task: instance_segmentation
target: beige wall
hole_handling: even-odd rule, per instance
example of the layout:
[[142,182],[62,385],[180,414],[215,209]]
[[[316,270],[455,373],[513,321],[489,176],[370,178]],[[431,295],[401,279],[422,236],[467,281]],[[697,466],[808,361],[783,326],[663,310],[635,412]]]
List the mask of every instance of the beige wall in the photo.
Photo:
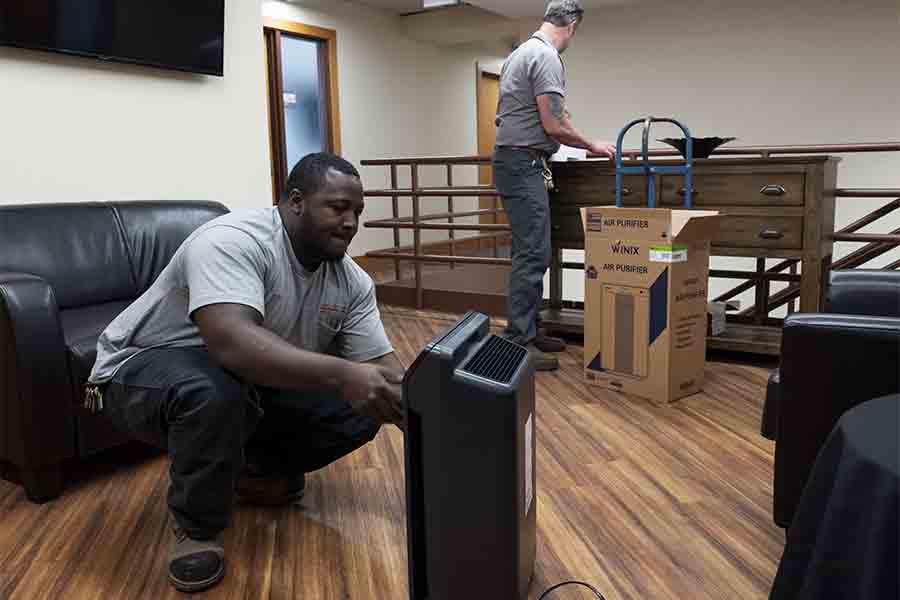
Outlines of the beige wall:
[[225,78],[188,75],[142,67],[120,65],[10,48],[0,48],[0,203],[146,199],[207,199],[221,201],[232,208],[267,205],[271,200],[261,28],[258,3],[244,0],[226,1]]
[[[738,136],[735,144],[756,145],[900,141],[900,76],[900,26],[896,17],[896,0],[845,2],[837,0],[797,0],[787,3],[765,0],[750,3],[686,0],[678,2],[651,2],[590,12],[564,60],[568,69],[569,107],[578,126],[591,136],[613,139],[627,121],[650,114],[680,118],[696,136]],[[846,156],[840,168],[839,185],[846,187],[900,187],[900,153]],[[844,225],[881,204],[884,200],[839,200],[838,221]],[[576,299],[583,294],[582,276],[574,272],[566,278],[567,295]],[[753,261],[714,258],[712,263],[723,268],[753,268]],[[900,226],[900,213],[874,229],[883,232]],[[858,246],[853,244],[838,244],[835,253],[839,257]],[[720,279],[711,286],[714,293],[730,286]],[[636,148],[640,135],[635,131],[625,145]],[[661,127],[652,137],[665,137],[674,132]]]
[[[284,2],[271,0],[262,2],[262,14],[267,17],[289,20],[335,30],[337,37],[340,104],[342,135],[342,154],[356,165],[363,159],[433,155],[470,155],[476,152],[476,99],[475,92],[477,51],[465,48],[443,48],[410,39],[402,33],[401,19],[387,13],[339,0]],[[351,253],[358,256],[370,250],[390,247],[393,242],[392,231],[362,228],[351,246]],[[366,188],[388,187],[390,180],[388,167],[366,167],[361,169]],[[364,216],[365,220],[390,217],[390,199],[369,198]],[[422,166],[419,177],[423,185],[445,185],[445,169]],[[454,185],[474,184],[478,181],[475,167],[457,167],[454,171]],[[422,213],[446,211],[446,199],[422,199]],[[476,204],[477,200],[461,198],[455,202],[455,210],[468,210]],[[448,239],[445,232],[424,231],[422,240]],[[409,186],[409,168],[400,168],[400,186]],[[410,202],[405,199],[400,201],[400,215],[411,214]],[[400,243],[412,243],[412,234],[404,230]],[[472,234],[459,232],[457,238]]]
[[[218,78],[191,76],[12,49],[0,49],[0,132],[0,203],[152,198],[212,198],[235,208],[266,205],[271,197],[260,13],[337,30],[343,152],[352,161],[385,156],[470,154],[476,152],[475,105],[476,61],[496,70],[502,58],[475,48],[441,48],[401,36],[397,17],[338,0],[287,3],[228,0],[226,7],[226,77]],[[785,5],[769,0],[748,4],[693,0],[674,3],[652,1],[590,13],[566,59],[569,77],[569,104],[578,125],[593,136],[613,138],[626,120],[647,114],[670,115],[683,119],[697,135],[736,135],[740,144],[813,143],[900,139],[900,85],[896,76],[900,47],[900,29],[893,0],[866,0],[866,6],[830,0],[800,0]],[[869,155],[846,158],[841,171],[842,186],[897,187],[900,157]],[[390,231],[362,229],[350,250],[355,255],[391,245]],[[874,201],[843,201],[838,220],[846,222],[875,206]],[[387,168],[365,168],[362,175],[368,188],[388,185]],[[366,219],[389,216],[389,201],[372,199],[366,209]],[[576,272],[566,279],[568,296],[579,298],[581,280]],[[475,183],[475,168],[458,169],[456,182]],[[443,172],[426,168],[422,181],[441,184]],[[443,202],[431,200],[422,210],[443,210]],[[525,35],[538,23],[523,23]]]
[[[427,126],[424,107],[431,97],[432,59],[439,58],[435,47],[405,39],[399,34],[397,17],[361,6],[335,0],[327,3],[319,2],[288,3],[276,1],[262,2],[262,12],[264,16],[332,29],[337,32],[337,42],[342,148],[342,154],[357,166],[361,160],[383,157],[414,156],[433,151],[432,138],[422,132]],[[360,255],[369,250],[388,247],[392,244],[392,234],[389,230],[361,229],[351,247],[351,254]],[[364,184],[368,188],[389,187],[389,168],[361,168]],[[364,220],[390,217],[390,199],[368,199]],[[408,173],[404,172],[401,184],[408,185]],[[412,238],[404,234],[403,242]]]

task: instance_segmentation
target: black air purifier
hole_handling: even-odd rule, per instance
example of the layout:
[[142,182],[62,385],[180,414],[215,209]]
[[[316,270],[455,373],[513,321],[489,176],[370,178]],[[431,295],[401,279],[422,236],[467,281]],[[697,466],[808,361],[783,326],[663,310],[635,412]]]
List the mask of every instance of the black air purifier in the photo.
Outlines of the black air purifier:
[[516,600],[526,598],[533,571],[536,542],[534,371],[525,348],[489,333],[489,318],[471,311],[427,346],[408,370],[403,384],[407,421],[405,457],[410,600]]

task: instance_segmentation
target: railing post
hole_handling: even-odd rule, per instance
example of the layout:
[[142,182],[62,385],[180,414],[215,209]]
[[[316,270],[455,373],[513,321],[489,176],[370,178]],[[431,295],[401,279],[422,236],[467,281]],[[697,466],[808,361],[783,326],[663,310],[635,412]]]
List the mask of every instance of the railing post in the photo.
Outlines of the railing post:
[[[787,305],[787,314],[792,314],[795,312],[795,308],[796,300],[792,299]],[[789,272],[792,276],[797,274],[797,262],[792,262],[789,269]]]
[[[454,224],[454,203],[452,194],[447,196],[449,218],[448,219],[449,224]],[[455,231],[451,229],[449,232],[449,252],[451,256],[455,256]],[[446,179],[448,188],[452,188],[453,186],[452,164],[449,162],[446,166]],[[455,268],[455,263],[451,261],[450,266],[451,270]]]
[[[498,224],[498,212],[499,208],[498,206],[499,198],[496,194],[492,197],[493,199],[493,215],[492,224]],[[493,248],[493,255],[495,258],[498,257],[498,237],[496,233],[491,236]]]
[[[391,181],[391,189],[396,191],[398,184],[397,164],[390,165]],[[394,194],[392,201],[393,218],[396,220],[399,216],[399,198]],[[394,227],[393,231],[394,249],[399,251],[400,245],[400,233],[399,228]],[[399,259],[395,259],[394,263],[395,267],[395,281],[401,281],[401,264]]]
[[411,163],[411,191],[414,231],[414,253],[415,261],[414,268],[415,272],[416,308],[420,309],[424,308],[424,297],[421,274],[422,262],[418,259],[422,255],[421,236],[421,231],[419,227],[420,209],[418,191],[419,193],[418,163]]
[[756,292],[754,318],[754,322],[759,325],[764,324],[768,316],[768,304],[770,291],[769,280],[766,271],[766,258],[757,258],[756,281]]

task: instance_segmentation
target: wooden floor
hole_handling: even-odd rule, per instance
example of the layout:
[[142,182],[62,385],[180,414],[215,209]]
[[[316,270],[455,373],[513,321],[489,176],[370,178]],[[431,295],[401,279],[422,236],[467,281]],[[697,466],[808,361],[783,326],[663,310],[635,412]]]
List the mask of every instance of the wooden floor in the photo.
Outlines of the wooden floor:
[[[756,366],[710,362],[705,392],[667,406],[586,387],[581,378],[582,348],[573,345],[561,358],[562,370],[537,375],[537,454],[538,552],[531,599],[555,582],[575,578],[594,584],[611,600],[766,599],[783,546],[783,533],[771,521],[773,445],[757,433],[767,371]],[[253,599],[401,599],[407,597],[402,434],[386,427],[371,444],[335,464],[309,476],[306,496],[300,505],[282,510],[239,506],[225,540],[228,572],[222,584],[196,598]],[[0,480],[0,599],[159,599],[180,597],[167,583],[165,559],[170,537],[166,505],[167,461],[157,454],[121,450],[88,463],[62,498],[40,507],[26,502],[21,488]],[[452,322],[445,316],[384,307],[383,318],[401,359],[408,365],[425,342]],[[561,599],[590,598],[576,588],[566,588],[551,595]]]

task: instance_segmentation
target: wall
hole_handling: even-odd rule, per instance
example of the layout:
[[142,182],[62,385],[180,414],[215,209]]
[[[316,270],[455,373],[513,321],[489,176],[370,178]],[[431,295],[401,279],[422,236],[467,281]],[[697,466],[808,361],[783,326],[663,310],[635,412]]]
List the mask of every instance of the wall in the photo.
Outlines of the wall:
[[[421,132],[423,104],[430,97],[431,59],[438,56],[434,47],[406,39],[399,35],[397,18],[374,9],[335,0],[328,2],[305,2],[289,3],[268,0],[261,4],[264,17],[289,20],[337,31],[338,81],[340,104],[342,155],[358,166],[361,160],[385,157],[417,156],[428,151],[431,138]],[[361,228],[350,249],[351,254],[358,256],[370,250],[390,247],[393,242],[392,231]],[[370,189],[389,187],[389,169],[385,167],[360,168],[365,187]],[[391,217],[390,200],[386,198],[369,198],[363,220]],[[409,185],[408,169],[402,173],[401,185]],[[403,235],[403,242],[411,241],[411,236]]]
[[[626,121],[646,115],[673,116],[684,121],[696,136],[737,136],[739,145],[805,144],[900,141],[900,78],[896,77],[900,48],[900,32],[896,0],[867,0],[861,4],[832,0],[799,0],[788,3],[771,0],[745,3],[704,0],[685,0],[665,3],[653,1],[589,12],[564,60],[568,69],[569,106],[577,126],[589,135],[613,140]],[[840,187],[900,187],[900,153],[846,156],[840,168]],[[839,199],[838,223],[848,223],[887,201]],[[574,299],[583,295],[583,280],[578,272],[566,276],[566,294]],[[753,268],[752,260],[714,258],[714,265],[724,268]],[[900,225],[900,213],[863,231],[885,232]],[[856,248],[856,244],[837,244],[836,257]],[[713,293],[729,288],[728,281],[713,281]],[[637,130],[626,146],[637,147],[640,138]],[[652,137],[665,137],[673,132],[661,127]],[[525,31],[538,26],[527,22]],[[873,265],[886,264],[888,256]],[[579,252],[569,258],[580,260]],[[896,251],[889,260],[900,258]]]
[[[472,48],[448,48],[410,39],[402,33],[402,18],[378,10],[337,0],[329,1],[305,0],[289,3],[272,0],[261,3],[264,17],[284,19],[335,30],[337,34],[339,89],[343,155],[357,166],[364,159],[434,155],[470,155],[476,153],[476,64],[480,51]],[[362,228],[353,243],[350,252],[357,257],[369,250],[386,248],[394,244],[391,230]],[[362,167],[364,186],[369,189],[388,187],[390,183],[389,167]],[[368,198],[363,220],[391,217],[391,204],[389,198]],[[446,171],[438,167],[422,167],[419,174],[421,185],[445,186]],[[454,167],[454,185],[477,183],[476,167]],[[422,198],[422,214],[446,212],[446,199]],[[477,198],[458,198],[454,209],[461,211],[476,207]],[[447,239],[446,232],[422,231],[423,241]],[[400,186],[409,186],[409,167],[399,169]],[[400,199],[401,216],[411,215],[411,204],[408,199]],[[412,232],[401,232],[401,244],[412,244]],[[458,232],[458,239],[474,233]]]
[[262,37],[258,3],[241,0],[226,1],[225,78],[198,76],[11,48],[0,48],[0,203],[146,199],[208,199],[221,201],[232,208],[267,205],[271,200]]

